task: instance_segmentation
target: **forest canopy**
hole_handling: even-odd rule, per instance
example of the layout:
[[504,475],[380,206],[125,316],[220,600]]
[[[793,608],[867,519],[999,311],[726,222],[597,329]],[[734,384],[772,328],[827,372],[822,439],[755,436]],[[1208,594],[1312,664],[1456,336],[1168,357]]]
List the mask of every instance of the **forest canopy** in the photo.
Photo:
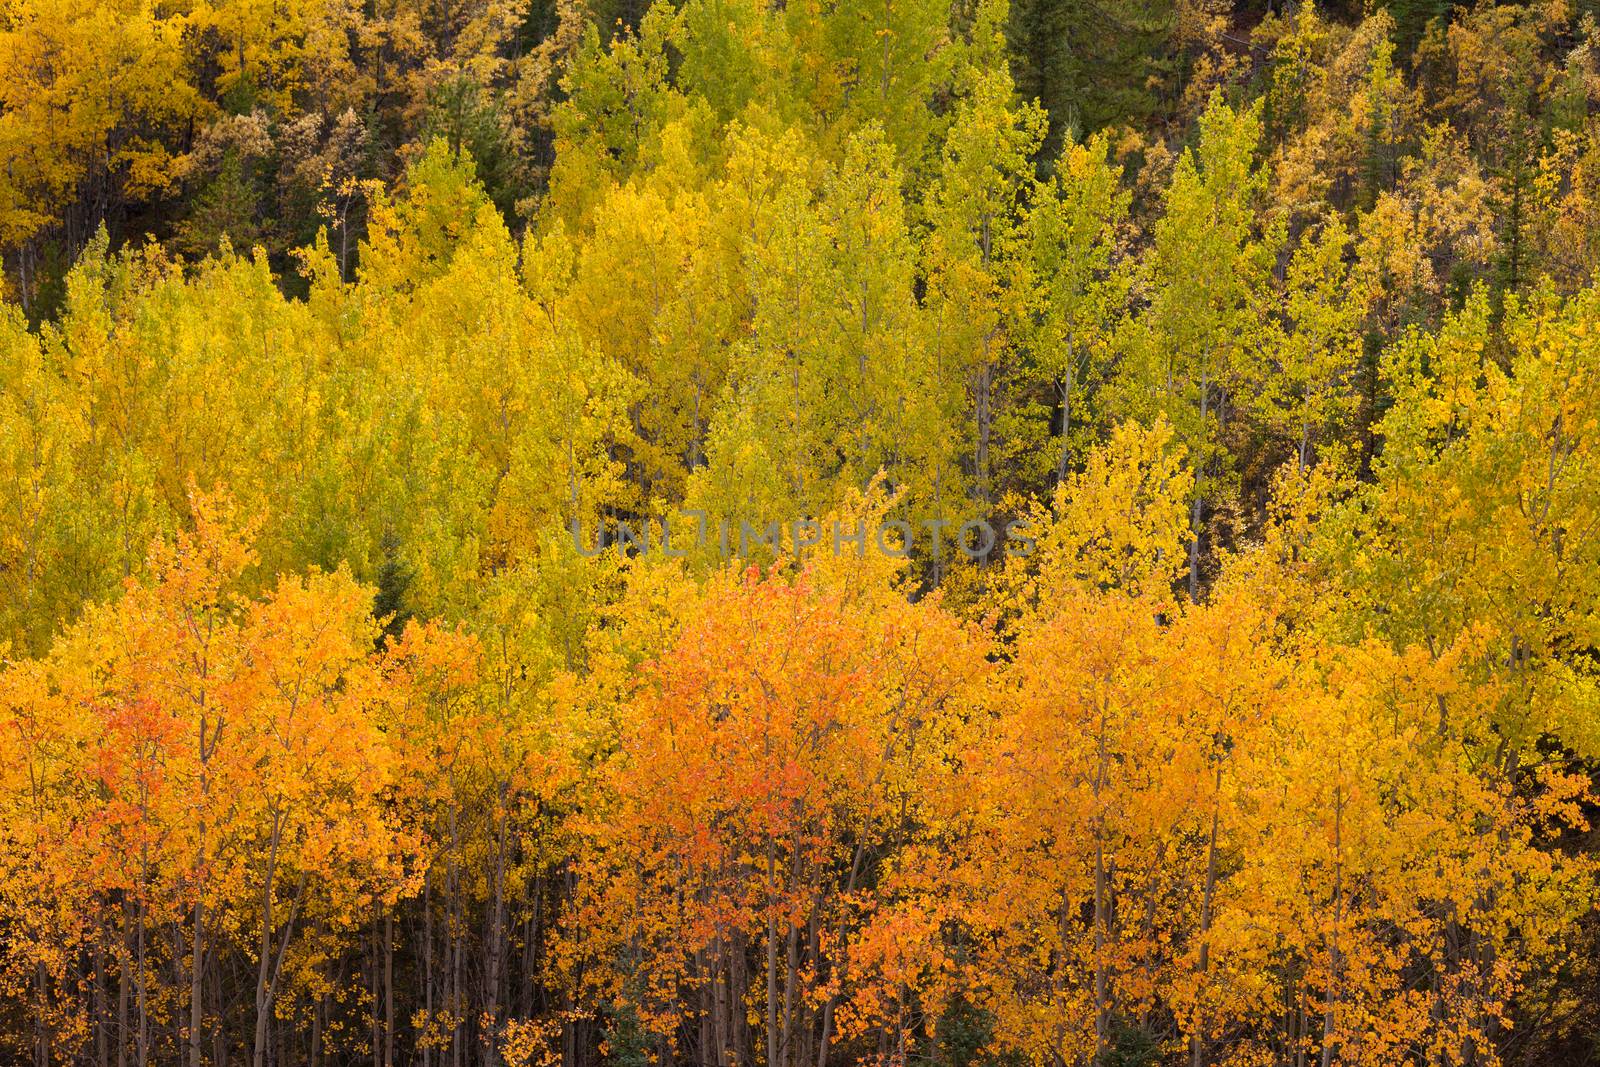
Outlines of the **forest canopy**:
[[1158,1067],[1489,1067],[1600,1062],[1600,8],[1586,0],[1348,3],[1264,0],[461,0],[0,0],[0,1061],[72,1065],[542,1067]]

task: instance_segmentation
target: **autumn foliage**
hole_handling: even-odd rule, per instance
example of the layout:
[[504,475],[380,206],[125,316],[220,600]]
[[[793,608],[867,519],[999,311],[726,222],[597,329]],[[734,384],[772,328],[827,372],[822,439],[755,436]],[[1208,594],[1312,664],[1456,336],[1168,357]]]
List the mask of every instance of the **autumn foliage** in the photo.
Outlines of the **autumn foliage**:
[[1600,289],[1600,32],[1587,2],[1302,4],[690,0],[335,4],[0,0],[0,1062],[97,1066],[882,1067],[1506,1067],[1590,1062],[1600,1045]]

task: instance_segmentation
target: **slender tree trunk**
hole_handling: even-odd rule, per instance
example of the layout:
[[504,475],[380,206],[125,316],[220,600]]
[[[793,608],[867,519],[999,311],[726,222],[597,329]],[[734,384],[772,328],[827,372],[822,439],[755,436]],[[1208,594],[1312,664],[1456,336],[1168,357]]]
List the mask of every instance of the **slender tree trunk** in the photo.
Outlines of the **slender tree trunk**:
[[49,999],[47,970],[43,961],[35,965],[35,991],[37,1010],[35,1017],[34,1060],[37,1067],[48,1067],[50,1055],[51,1038],[46,1007]]
[[[1207,848],[1206,872],[1202,898],[1198,971],[1201,976],[1200,995],[1203,995],[1204,984],[1203,980],[1209,969],[1209,933],[1212,920],[1212,907],[1216,878],[1216,846],[1218,830],[1222,772],[1220,762],[1217,768],[1215,782],[1216,794],[1213,800],[1213,808]],[[1198,1011],[1196,1018],[1195,1030],[1190,1039],[1191,1067],[1202,1067],[1205,1049],[1204,1026],[1204,1011]]]
[[767,904],[766,953],[766,1067],[780,1067],[778,1033],[777,950],[775,864],[775,842],[769,832],[767,845],[766,868],[769,897]]
[[[830,1046],[834,1013],[837,1001],[837,995],[830,995],[824,1003],[821,1014],[821,1026],[816,1061],[817,1067],[826,1067]],[[865,854],[865,834],[857,843],[852,859],[851,867],[845,888],[846,898],[854,893]],[[832,961],[832,966],[837,967],[842,966],[842,961]]]
[[1095,846],[1093,940],[1094,961],[1093,974],[1096,1049],[1095,1063],[1103,1062],[1109,1043],[1109,1021],[1106,964],[1106,935],[1108,903],[1108,888],[1105,863],[1104,818],[1100,803],[1107,766],[1107,711],[1103,706],[1097,743],[1097,766],[1093,792],[1096,807],[1094,823]]
[[484,994],[486,999],[485,1024],[488,1028],[486,1062],[489,1067],[498,1067],[499,1059],[496,1036],[499,1023],[499,989],[503,962],[504,920],[504,878],[508,820],[506,806],[508,785],[501,783],[497,793],[497,840],[493,895],[487,934],[487,959]]
[[253,1067],[262,1067],[266,1041],[267,1023],[267,990],[271,965],[274,912],[273,887],[277,856],[281,838],[282,814],[275,810],[262,890],[262,923],[254,1003],[256,1013],[252,1057]]
[[1327,1006],[1324,1013],[1321,1067],[1331,1067],[1333,1061],[1336,1012],[1341,993],[1340,986],[1341,957],[1339,943],[1340,925],[1342,921],[1342,811],[1343,805],[1342,788],[1336,786],[1334,848],[1335,854],[1333,894],[1334,900],[1334,926],[1329,948],[1330,988]]
[[[1188,591],[1191,602],[1198,603],[1199,595],[1200,542],[1202,530],[1204,496],[1201,484],[1196,484],[1195,495],[1191,505],[1189,557]],[[1207,374],[1202,373],[1200,395],[1200,417],[1202,434],[1206,433],[1206,422],[1209,412],[1209,386]],[[1202,469],[1197,473],[1203,478],[1206,461],[1202,461]]]
[[271,891],[270,879],[266,892],[269,902],[264,911],[263,962],[258,972],[257,1007],[255,1042],[252,1057],[253,1067],[263,1067],[264,1059],[270,1048],[270,1030],[276,986],[305,894],[307,877],[303,871],[297,880],[296,887],[284,925],[284,930],[273,951],[273,943],[270,901]]
[[710,1062],[717,1067],[728,1067],[731,1038],[731,1032],[728,1002],[727,974],[729,966],[725,941],[719,928],[713,944],[712,964],[714,969],[712,978],[713,1046],[715,1054]]
[[394,1017],[395,1009],[394,986],[394,927],[393,908],[387,908],[384,919],[384,1054],[383,1061],[384,1067],[394,1067]]
[[[794,1040],[795,1036],[794,1015],[798,993],[798,962],[800,927],[791,921],[786,939],[781,1021],[782,1043],[782,1059],[785,1064],[795,1062]],[[793,843],[788,885],[794,890],[800,886],[802,869],[802,853],[797,835]]]
[[[432,926],[431,895],[431,864],[424,872],[422,900],[424,973],[423,989],[424,1015],[427,1026],[431,1028],[433,1023],[434,1001],[434,942]],[[432,1050],[430,1042],[422,1047],[422,1067],[430,1067]]]
[[203,900],[197,896],[193,910],[193,928],[191,938],[191,953],[188,1032],[187,1037],[189,1067],[202,1067],[201,1032],[204,1018],[203,1009],[204,937],[203,933],[204,913]]
[[310,1038],[309,1067],[319,1067],[324,1021],[327,1009],[327,999],[325,995],[321,995],[317,999],[312,1015],[312,1028]]
[[1307,1015],[1306,992],[1303,975],[1298,983],[1295,1034],[1295,1067],[1306,1067],[1306,1054],[1305,1041],[1307,1025]]
[[94,956],[93,1000],[94,1004],[96,1059],[101,1067],[110,1067],[110,1056],[109,1039],[111,1028],[109,1016],[109,995],[107,989],[107,964],[106,941],[109,934],[102,910],[97,924],[98,930]]
[[450,966],[448,1005],[451,1017],[451,1067],[462,1067],[463,964],[462,907],[460,888],[460,874],[456,859],[459,854],[459,815],[453,799],[450,811],[450,857],[448,865],[449,919],[447,926],[447,937]]
[[149,1019],[146,969],[147,965],[147,923],[145,903],[141,892],[137,905],[136,932],[136,1007],[137,1013],[136,1036],[136,1067],[148,1067],[149,1037]]
[[732,1062],[739,1067],[755,1063],[754,1040],[747,1013],[743,1009],[744,999],[750,983],[748,953],[750,949],[747,937],[742,930],[734,929],[729,980],[729,1007],[733,1044]]
[[381,976],[379,967],[380,953],[378,942],[381,925],[380,920],[381,902],[374,900],[369,936],[365,940],[365,971],[369,979],[370,1009],[369,1015],[371,1063],[375,1067],[380,1067],[382,1054],[381,1013]]
[[127,910],[125,897],[123,909],[124,913],[121,939],[118,987],[117,1028],[117,1067],[127,1067],[128,1051],[130,1042],[129,1021],[129,987],[127,931]]
[[1067,372],[1061,389],[1062,405],[1062,413],[1056,474],[1056,481],[1058,486],[1064,483],[1069,459],[1070,433],[1071,393],[1073,386],[1075,368],[1072,363],[1070,342]]

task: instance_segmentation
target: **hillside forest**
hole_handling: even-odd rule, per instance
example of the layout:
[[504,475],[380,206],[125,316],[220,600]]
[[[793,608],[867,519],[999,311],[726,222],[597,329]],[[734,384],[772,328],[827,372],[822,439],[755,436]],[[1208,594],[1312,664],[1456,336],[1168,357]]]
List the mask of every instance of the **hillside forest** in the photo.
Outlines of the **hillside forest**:
[[1600,10],[1592,0],[320,0],[0,0],[0,1062],[52,1067],[1574,1067],[1600,1062]]

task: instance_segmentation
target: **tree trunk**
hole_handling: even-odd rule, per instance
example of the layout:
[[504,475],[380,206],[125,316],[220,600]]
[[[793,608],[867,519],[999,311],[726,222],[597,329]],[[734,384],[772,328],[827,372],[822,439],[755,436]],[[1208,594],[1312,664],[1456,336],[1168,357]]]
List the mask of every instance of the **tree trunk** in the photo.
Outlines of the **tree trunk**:
[[204,942],[203,933],[204,911],[203,900],[197,897],[193,910],[193,928],[191,938],[191,953],[188,1032],[187,1037],[189,1067],[202,1067],[201,1031],[203,1023],[202,980],[204,969]]
[[[1213,801],[1213,808],[1207,848],[1206,873],[1202,899],[1198,970],[1203,979],[1209,969],[1209,932],[1212,920],[1212,907],[1216,878],[1216,846],[1218,830],[1222,770],[1219,762],[1216,774],[1216,795]],[[1195,1029],[1191,1037],[1191,1067],[1202,1067],[1205,1043],[1203,1031],[1203,1012],[1197,1011]],[[1199,988],[1203,992],[1203,981]]]
[[1341,963],[1339,943],[1339,931],[1342,920],[1342,789],[1336,786],[1334,848],[1335,854],[1333,894],[1334,900],[1334,926],[1329,950],[1330,986],[1328,1001],[1324,1014],[1321,1067],[1331,1067],[1333,1060],[1333,1051],[1336,1011],[1340,996],[1340,973]]
[[1096,768],[1092,791],[1095,807],[1093,824],[1095,856],[1093,918],[1093,974],[1094,1020],[1096,1046],[1095,1063],[1103,1062],[1109,1046],[1108,986],[1105,960],[1108,917],[1109,891],[1105,860],[1105,819],[1101,802],[1108,766],[1109,707],[1102,701],[1096,744]]
[[484,1013],[487,1047],[485,1061],[488,1067],[498,1067],[499,1057],[496,1036],[499,1020],[499,991],[503,961],[504,921],[504,880],[507,828],[506,795],[508,786],[502,783],[497,793],[498,825],[494,886],[487,937],[487,959],[485,985],[486,1008]]
[[777,930],[775,871],[775,842],[769,833],[767,845],[766,868],[769,897],[767,904],[766,948],[766,1067],[780,1067],[777,1018]]
[[1074,376],[1074,368],[1071,362],[1071,347],[1069,343],[1069,358],[1067,372],[1061,389],[1062,405],[1061,425],[1056,473],[1056,482],[1059,487],[1065,482],[1069,456],[1070,410],[1071,398]]
[[[1201,468],[1197,473],[1194,499],[1191,506],[1191,539],[1189,547],[1189,562],[1188,591],[1191,602],[1198,604],[1201,525],[1203,516],[1204,494],[1201,483],[1208,460],[1202,459]],[[1207,375],[1202,372],[1200,394],[1200,418],[1202,435],[1206,433],[1206,422],[1209,412],[1209,385]]]
[[386,909],[384,920],[384,1054],[383,1061],[384,1067],[394,1067],[394,1014],[395,1010],[393,965],[394,927],[393,908]]

